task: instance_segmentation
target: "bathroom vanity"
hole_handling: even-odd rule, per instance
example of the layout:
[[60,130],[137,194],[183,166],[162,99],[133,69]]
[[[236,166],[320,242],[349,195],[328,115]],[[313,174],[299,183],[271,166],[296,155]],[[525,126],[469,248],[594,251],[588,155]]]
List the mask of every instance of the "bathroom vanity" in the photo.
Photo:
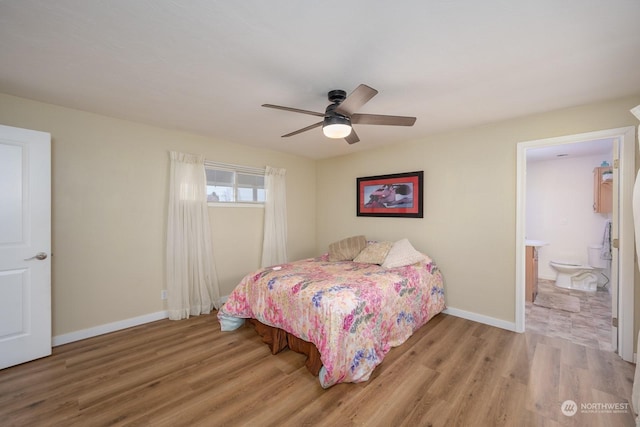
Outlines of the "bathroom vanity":
[[538,290],[538,253],[539,247],[547,245],[548,242],[537,240],[531,240],[527,239],[525,242],[525,300],[528,302],[533,302],[537,296]]
[[526,260],[525,273],[526,271],[525,290],[525,300],[528,302],[533,302],[537,296],[538,288],[538,248],[535,246],[526,246],[526,250],[525,254]]

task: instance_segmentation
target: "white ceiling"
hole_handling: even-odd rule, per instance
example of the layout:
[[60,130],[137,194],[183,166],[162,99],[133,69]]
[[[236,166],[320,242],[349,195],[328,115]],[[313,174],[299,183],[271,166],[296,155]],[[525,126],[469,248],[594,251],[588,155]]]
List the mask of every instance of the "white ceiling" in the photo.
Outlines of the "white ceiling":
[[[323,158],[422,137],[429,134],[628,95],[640,93],[640,0],[547,0],[525,1],[493,0],[337,1],[255,0],[233,1],[193,0],[0,0],[0,92],[172,129],[182,130],[223,140],[289,152],[313,158]],[[323,112],[328,102],[325,93],[332,89],[352,90],[362,82],[380,91],[360,112],[368,113],[417,116],[415,127],[355,126],[361,141],[351,146],[342,140],[326,140],[318,128],[288,139],[279,136],[317,122],[317,117],[263,108],[260,104],[269,103]]]
[[536,162],[567,159],[572,158],[588,156],[602,156],[602,160],[609,160],[613,158],[613,138],[604,138],[606,139],[593,140],[542,147],[530,148],[526,149],[526,156],[527,162]]

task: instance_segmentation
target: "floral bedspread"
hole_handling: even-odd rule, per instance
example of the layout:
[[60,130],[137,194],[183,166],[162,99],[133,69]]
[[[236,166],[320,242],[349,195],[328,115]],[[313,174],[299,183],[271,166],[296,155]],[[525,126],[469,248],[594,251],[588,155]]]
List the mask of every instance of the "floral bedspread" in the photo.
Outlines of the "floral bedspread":
[[375,264],[364,264],[346,261],[330,263],[326,255],[262,269],[245,277],[230,295],[217,314],[225,331],[239,326],[229,327],[224,325],[238,318],[254,318],[265,324],[282,329],[314,344],[319,351],[323,365],[319,377],[322,386],[326,388],[341,382],[360,382],[368,380],[375,367],[380,364],[390,349],[403,343],[419,328],[445,308],[442,275],[434,263],[421,263],[387,270]]

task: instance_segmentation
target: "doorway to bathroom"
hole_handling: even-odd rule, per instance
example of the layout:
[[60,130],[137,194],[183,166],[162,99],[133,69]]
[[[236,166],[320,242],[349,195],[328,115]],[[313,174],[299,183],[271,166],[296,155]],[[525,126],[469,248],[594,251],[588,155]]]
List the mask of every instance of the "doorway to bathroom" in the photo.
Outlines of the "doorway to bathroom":
[[[625,360],[633,361],[633,242],[618,237],[633,234],[633,221],[631,209],[632,192],[635,176],[634,157],[635,129],[631,127],[518,143],[517,152],[516,291],[516,331],[523,332],[530,329],[598,348],[614,350]],[[610,209],[594,206],[595,172],[610,172],[606,177],[611,193]],[[594,269],[585,268],[567,272],[558,264],[576,264],[589,267],[590,261],[598,267]],[[536,273],[536,294],[532,292],[532,265]],[[559,270],[563,271],[564,279],[555,284]],[[592,256],[597,253],[608,260],[597,260]]]

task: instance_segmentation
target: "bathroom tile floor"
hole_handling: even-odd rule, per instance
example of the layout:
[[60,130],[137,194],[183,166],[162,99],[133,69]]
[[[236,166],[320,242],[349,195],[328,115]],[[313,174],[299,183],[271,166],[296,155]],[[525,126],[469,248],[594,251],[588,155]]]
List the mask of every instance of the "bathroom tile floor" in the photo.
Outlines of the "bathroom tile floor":
[[574,296],[580,300],[580,312],[575,313],[558,309],[552,309],[535,305],[534,303],[526,302],[525,314],[526,318],[525,322],[526,330],[546,336],[565,339],[584,346],[612,352],[611,339],[611,295],[608,289],[598,288],[597,292],[588,292],[558,288],[554,285],[554,281],[541,279],[538,282],[538,293],[555,293]]

